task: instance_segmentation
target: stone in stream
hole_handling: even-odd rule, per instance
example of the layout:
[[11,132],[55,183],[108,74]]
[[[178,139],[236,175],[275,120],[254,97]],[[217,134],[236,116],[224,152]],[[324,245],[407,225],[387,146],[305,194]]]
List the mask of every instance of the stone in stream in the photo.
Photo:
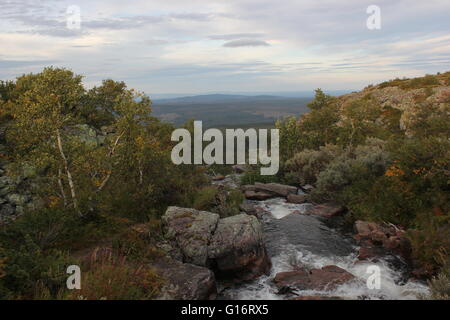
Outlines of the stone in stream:
[[307,196],[303,194],[289,194],[287,197],[287,201],[288,203],[301,204],[306,202],[307,200]]
[[305,214],[311,214],[321,216],[327,218],[329,218],[342,215],[345,211],[345,208],[341,206],[332,204],[319,204],[317,205],[311,206],[307,208]]
[[275,183],[269,183],[265,184],[259,183],[255,183],[254,187],[256,191],[268,193],[275,195],[275,196],[286,197],[290,194],[297,194],[297,188],[292,186],[279,184]]
[[353,275],[342,268],[332,265],[329,266],[326,266],[320,269],[313,269],[308,272],[307,270],[303,269],[287,272],[281,272],[277,274],[273,280],[278,287],[289,287],[301,290],[333,290],[338,286],[355,278]]

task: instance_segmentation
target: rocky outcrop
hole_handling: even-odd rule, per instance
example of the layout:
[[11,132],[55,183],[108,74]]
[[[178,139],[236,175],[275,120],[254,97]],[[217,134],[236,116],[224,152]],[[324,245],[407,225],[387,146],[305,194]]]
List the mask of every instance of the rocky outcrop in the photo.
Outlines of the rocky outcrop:
[[285,287],[298,289],[301,290],[333,290],[338,286],[355,278],[353,275],[343,269],[333,265],[329,266],[326,266],[320,269],[313,269],[309,271],[302,268],[293,271],[277,273],[273,280],[277,287],[281,288]]
[[20,215],[27,209],[37,208],[41,205],[39,199],[32,196],[31,189],[30,179],[35,176],[35,169],[30,166],[25,166],[18,172],[15,175],[9,174],[11,164],[4,162],[0,164],[0,224],[12,221],[18,216]]
[[359,254],[359,259],[362,260],[371,259],[387,253],[391,253],[400,256],[406,260],[410,260],[411,250],[411,245],[409,241],[405,236],[405,232],[392,225],[380,224],[358,220],[354,225],[354,229],[356,234],[354,237],[357,242],[361,247]]
[[164,280],[164,284],[157,299],[162,300],[211,300],[216,298],[217,292],[215,277],[212,271],[204,267],[197,266],[192,264],[184,263],[174,260],[163,259],[163,260],[157,263],[153,266],[161,275]]
[[260,223],[256,217],[243,214],[225,218],[220,220],[209,246],[209,257],[214,260],[216,268],[220,275],[230,276],[239,280],[249,280],[267,273],[270,269],[270,261],[267,255],[264,243],[262,227]]
[[[215,272],[217,276],[239,280],[249,280],[268,272],[270,268],[270,261],[267,255],[263,238],[262,225],[255,216],[241,214],[221,219],[214,213],[185,208],[169,207],[162,218],[164,235],[172,247],[176,249],[182,262],[210,268]],[[171,255],[177,258],[177,253]]]

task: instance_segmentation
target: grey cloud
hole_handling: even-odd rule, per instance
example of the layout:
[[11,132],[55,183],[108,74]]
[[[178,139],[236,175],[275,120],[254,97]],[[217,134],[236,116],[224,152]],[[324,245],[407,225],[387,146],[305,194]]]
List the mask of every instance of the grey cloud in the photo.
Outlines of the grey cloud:
[[214,40],[228,40],[243,39],[243,38],[247,39],[256,38],[260,38],[264,36],[264,34],[260,33],[237,33],[233,34],[228,34],[216,35],[212,35],[208,36],[209,39]]
[[168,42],[167,40],[159,39],[152,39],[144,41],[144,43],[151,46],[167,44]]
[[269,46],[271,45],[266,42],[261,40],[243,39],[239,39],[241,40],[236,40],[227,42],[222,46],[227,47],[233,48],[240,47],[248,47],[265,46]]
[[207,21],[211,20],[212,17],[214,17],[214,14],[208,13],[173,13],[168,16],[175,19],[189,20],[200,21]]

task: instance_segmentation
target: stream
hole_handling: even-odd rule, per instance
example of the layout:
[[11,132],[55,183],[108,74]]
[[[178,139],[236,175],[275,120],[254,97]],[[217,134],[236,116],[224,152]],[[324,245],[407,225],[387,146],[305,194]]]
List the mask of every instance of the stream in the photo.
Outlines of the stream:
[[[289,299],[298,296],[314,296],[337,297],[345,299],[387,299],[391,300],[406,299],[418,299],[420,295],[425,295],[429,292],[427,286],[423,283],[407,279],[399,257],[382,258],[375,262],[368,261],[362,262],[357,259],[358,248],[351,237],[335,226],[330,226],[330,222],[319,216],[305,214],[305,209],[312,204],[288,204],[284,198],[275,198],[263,201],[249,201],[267,212],[261,217],[264,227],[266,247],[272,262],[272,267],[270,275],[260,277],[253,281],[229,287],[224,284],[219,284],[220,297],[226,299],[242,300],[275,299]],[[294,266],[301,266],[308,269],[319,268],[328,265],[335,265],[344,269],[354,275],[355,279],[341,285],[330,291],[308,290],[298,290],[293,294],[285,295],[277,293],[279,289],[271,282],[276,273],[294,270]],[[370,275],[367,268],[373,265],[378,266],[380,271],[380,289],[369,289],[366,283],[367,279]]]

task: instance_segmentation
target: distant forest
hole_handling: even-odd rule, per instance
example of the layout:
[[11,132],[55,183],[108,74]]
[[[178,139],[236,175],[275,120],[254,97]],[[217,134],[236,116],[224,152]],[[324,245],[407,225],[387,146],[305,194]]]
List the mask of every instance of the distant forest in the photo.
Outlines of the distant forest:
[[153,115],[166,122],[179,126],[191,119],[202,120],[205,127],[218,127],[241,126],[249,125],[262,127],[273,126],[275,121],[291,116],[298,116],[308,111],[307,104],[314,97],[308,98],[290,98],[270,96],[241,97],[232,95],[212,95],[210,96],[199,96],[199,98],[192,97],[172,99],[154,100],[152,107]]

